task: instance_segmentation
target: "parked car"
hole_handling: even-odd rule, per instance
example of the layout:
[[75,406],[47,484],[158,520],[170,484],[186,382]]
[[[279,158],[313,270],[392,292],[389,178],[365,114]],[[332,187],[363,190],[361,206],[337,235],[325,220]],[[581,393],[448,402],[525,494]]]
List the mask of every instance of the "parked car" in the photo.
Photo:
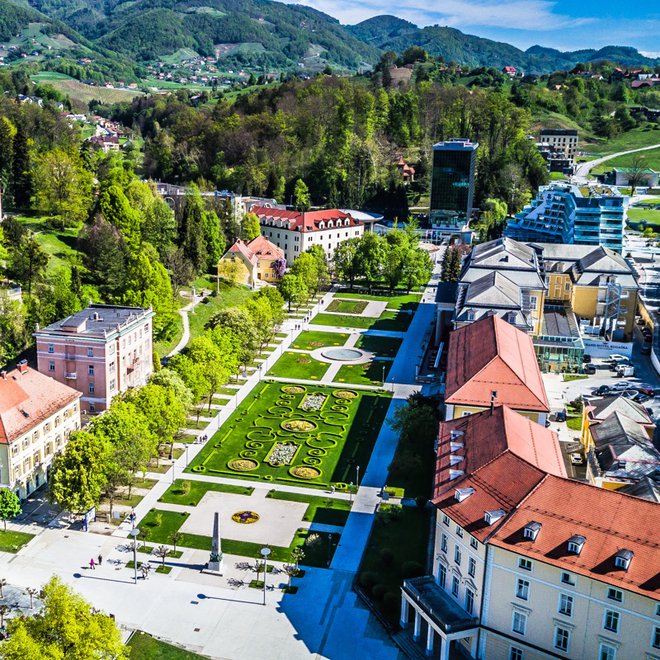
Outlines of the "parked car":
[[615,373],[616,377],[634,377],[634,367],[631,365],[619,365]]
[[620,392],[622,391],[630,388],[630,383],[627,381],[620,381],[611,386],[611,391],[616,392]]
[[593,391],[593,395],[599,396],[603,396],[609,394],[612,390],[611,386],[606,385],[602,385],[598,387]]
[[637,391],[650,397],[655,397],[655,389],[651,385],[645,384],[641,384],[633,387],[638,390]]
[[584,373],[588,375],[593,375],[596,373],[596,369],[594,365],[592,364],[587,364],[584,369]]
[[584,354],[583,357],[583,363],[591,363],[592,359],[590,355],[588,354]]
[[638,392],[637,396],[633,397],[633,399],[632,400],[636,402],[641,404],[645,403],[651,399],[652,398],[645,394],[644,393]]
[[626,364],[626,365],[630,363],[629,358],[620,355],[612,356],[609,362],[609,369],[614,371],[620,366]]
[[566,411],[562,410],[563,411],[558,411],[555,415],[555,421],[560,422],[565,422],[567,418]]
[[628,360],[629,358],[625,356],[618,354],[613,354],[609,356],[609,360],[610,362],[614,362],[622,360]]
[[569,455],[569,458],[572,465],[583,465],[584,463],[584,459],[582,455],[578,452],[574,452]]

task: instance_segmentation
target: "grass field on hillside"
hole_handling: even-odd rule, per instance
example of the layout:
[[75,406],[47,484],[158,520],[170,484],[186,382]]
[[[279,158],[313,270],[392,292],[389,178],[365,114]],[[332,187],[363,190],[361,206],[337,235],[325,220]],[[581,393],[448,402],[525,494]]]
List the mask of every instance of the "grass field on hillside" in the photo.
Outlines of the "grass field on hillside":
[[77,101],[86,105],[93,100],[99,100],[105,103],[115,103],[131,101],[136,96],[143,95],[139,90],[115,89],[87,85],[77,80],[66,75],[50,71],[36,73],[31,79],[36,83],[43,82],[51,85],[61,92],[68,95],[72,100]]
[[[611,159],[596,167],[592,170],[592,174],[597,174],[609,171],[616,167],[623,168],[628,167],[632,167],[642,161],[644,166],[656,170],[660,170],[660,146],[658,148],[642,152],[630,154]],[[656,141],[660,145],[660,131],[655,131]]]
[[20,217],[14,218],[18,221],[27,229],[35,234],[37,240],[42,248],[49,256],[48,271],[51,272],[64,265],[68,264],[71,258],[77,255],[76,244],[79,229],[75,228],[65,229],[56,229],[49,226],[45,218],[39,217]]
[[[642,126],[616,136],[607,140],[599,138],[590,143],[580,141],[579,148],[592,154],[600,155],[604,155],[626,151],[656,144],[660,144],[660,127],[649,123]],[[608,162],[608,166],[610,169],[614,160]]]

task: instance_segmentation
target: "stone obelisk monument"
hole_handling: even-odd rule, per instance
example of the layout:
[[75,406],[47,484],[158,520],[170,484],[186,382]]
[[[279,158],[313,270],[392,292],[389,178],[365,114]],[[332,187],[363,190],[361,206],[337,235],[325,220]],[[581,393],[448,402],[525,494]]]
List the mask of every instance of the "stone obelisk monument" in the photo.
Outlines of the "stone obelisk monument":
[[223,557],[221,549],[221,543],[219,525],[219,513],[215,511],[214,516],[213,532],[212,543],[212,548],[209,561],[208,560],[207,569],[209,572],[222,573],[223,563]]

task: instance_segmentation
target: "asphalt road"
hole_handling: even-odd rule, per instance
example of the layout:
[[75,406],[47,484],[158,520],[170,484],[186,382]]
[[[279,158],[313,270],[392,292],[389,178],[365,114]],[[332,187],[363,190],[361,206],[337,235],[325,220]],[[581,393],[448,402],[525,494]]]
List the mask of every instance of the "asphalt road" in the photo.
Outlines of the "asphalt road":
[[587,179],[591,169],[609,160],[620,156],[644,151],[653,149],[660,148],[660,144],[611,154],[597,159],[577,164],[575,173],[572,178],[573,182],[578,185],[587,183]]

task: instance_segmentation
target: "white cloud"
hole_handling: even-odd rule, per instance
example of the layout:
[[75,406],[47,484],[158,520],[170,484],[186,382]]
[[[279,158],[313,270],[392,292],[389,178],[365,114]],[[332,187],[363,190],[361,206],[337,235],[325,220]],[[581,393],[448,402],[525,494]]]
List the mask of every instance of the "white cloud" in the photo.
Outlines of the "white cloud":
[[437,24],[460,28],[479,27],[500,28],[541,31],[573,27],[589,22],[591,19],[576,19],[553,12],[554,4],[551,0],[514,0],[507,2],[496,0],[442,0],[441,9],[432,9],[416,0],[400,0],[396,2],[392,0],[367,1],[349,0],[304,0],[299,4],[305,4],[339,19],[342,23],[353,24],[377,15],[392,14],[421,26]]

